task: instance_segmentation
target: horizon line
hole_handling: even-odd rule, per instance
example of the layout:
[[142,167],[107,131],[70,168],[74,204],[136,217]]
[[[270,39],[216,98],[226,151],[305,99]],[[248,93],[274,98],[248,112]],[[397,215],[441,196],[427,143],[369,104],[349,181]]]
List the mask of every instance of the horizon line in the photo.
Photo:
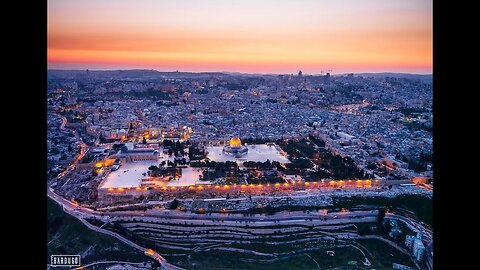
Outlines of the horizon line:
[[[162,73],[194,73],[198,74],[203,73],[218,73],[229,74],[233,73],[249,75],[295,75],[299,71],[292,73],[253,73],[234,71],[182,71],[178,70],[162,71],[155,69],[143,68],[121,69],[100,69],[94,68],[78,69],[56,68],[47,68],[47,71],[108,71],[154,71]],[[407,74],[414,75],[433,75],[433,72],[429,73],[420,73],[406,72],[384,71],[378,72],[344,72],[340,73],[328,72],[332,75],[362,74],[380,74],[385,73],[398,74],[409,75]],[[304,73],[302,70],[302,76],[313,75],[326,75],[327,72],[323,73]]]

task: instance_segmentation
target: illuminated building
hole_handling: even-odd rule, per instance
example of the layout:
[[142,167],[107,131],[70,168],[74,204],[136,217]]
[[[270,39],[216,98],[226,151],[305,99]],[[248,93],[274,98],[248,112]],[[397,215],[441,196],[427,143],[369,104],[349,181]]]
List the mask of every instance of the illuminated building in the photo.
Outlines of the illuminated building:
[[420,239],[416,238],[413,243],[413,246],[412,251],[413,255],[417,261],[421,261],[423,258],[425,252],[425,248],[424,245]]
[[234,137],[229,141],[228,145],[224,146],[223,150],[222,151],[224,154],[231,155],[237,158],[241,157],[247,154],[248,153],[248,149],[247,147],[242,145],[241,141],[238,137]]
[[407,235],[405,241],[405,245],[411,250],[412,254],[415,258],[417,261],[421,261],[423,259],[425,252],[425,247],[419,236],[421,237],[421,233],[420,236],[417,232],[417,237],[412,235]]
[[157,160],[158,158],[158,150],[152,149],[136,149],[132,150],[129,150],[122,153],[126,158],[126,160],[130,162],[133,161],[152,160]]
[[405,241],[405,246],[406,246],[410,249],[414,248],[413,247],[413,243],[415,239],[415,236],[411,235],[407,235]]

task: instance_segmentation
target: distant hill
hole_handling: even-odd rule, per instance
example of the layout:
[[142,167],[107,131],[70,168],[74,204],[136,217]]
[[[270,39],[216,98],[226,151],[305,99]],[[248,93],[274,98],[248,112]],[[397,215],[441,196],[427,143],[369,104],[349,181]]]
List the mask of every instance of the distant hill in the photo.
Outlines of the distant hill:
[[[169,78],[170,79],[195,78],[206,78],[214,76],[222,77],[231,76],[257,77],[260,76],[277,76],[281,74],[258,74],[234,72],[179,72],[175,71],[167,72],[162,72],[155,70],[140,69],[124,70],[66,70],[50,69],[47,71],[48,79],[85,79],[87,78],[105,80],[111,79],[132,80],[152,80]],[[354,73],[354,76],[381,78],[389,77],[398,78],[416,79],[426,83],[432,83],[432,74],[423,74],[395,73],[386,72],[382,73]],[[350,73],[346,73],[344,74],[336,74],[332,76],[344,76]],[[312,75],[316,77],[321,75]]]
[[[398,78],[417,79],[425,83],[432,83],[433,78],[432,74],[418,74],[404,73],[400,73],[385,72],[381,73],[354,73],[354,76],[368,77],[379,78],[383,78],[387,77]],[[347,74],[339,74],[335,76],[339,76],[346,75]]]
[[229,74],[218,72],[202,72],[198,73],[190,72],[179,72],[175,71],[169,72],[162,72],[155,70],[136,69],[132,70],[67,70],[49,69],[47,72],[48,79],[67,79],[86,78],[88,77],[98,79],[115,79],[134,80],[157,79],[161,79],[166,77],[171,78],[202,78],[214,76],[229,76]]
[[51,69],[47,71],[48,79],[69,79],[84,78],[89,77],[99,79],[105,79],[121,77],[126,78],[141,79],[147,77],[160,77],[159,72],[154,70],[104,70],[87,70],[59,70]]

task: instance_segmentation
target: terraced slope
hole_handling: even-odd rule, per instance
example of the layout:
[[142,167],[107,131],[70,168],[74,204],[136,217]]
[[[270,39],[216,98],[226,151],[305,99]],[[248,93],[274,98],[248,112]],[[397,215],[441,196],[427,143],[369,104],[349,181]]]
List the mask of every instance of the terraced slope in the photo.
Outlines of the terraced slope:
[[[369,240],[370,251],[355,240],[358,236],[356,224],[325,224],[320,220],[293,222],[289,224],[273,224],[269,222],[252,222],[225,220],[198,220],[138,219],[119,220],[106,224],[103,228],[109,228],[136,240],[145,246],[153,248],[163,256],[171,263],[186,269],[336,269],[372,269],[363,264],[366,258],[378,269],[391,269],[391,262],[413,265],[408,256],[392,248],[391,252],[395,253],[391,260],[378,261],[372,256],[372,252],[377,252],[372,244],[377,240]],[[372,217],[361,220],[366,224],[374,224],[376,218]],[[329,255],[326,251],[333,251],[335,255]]]

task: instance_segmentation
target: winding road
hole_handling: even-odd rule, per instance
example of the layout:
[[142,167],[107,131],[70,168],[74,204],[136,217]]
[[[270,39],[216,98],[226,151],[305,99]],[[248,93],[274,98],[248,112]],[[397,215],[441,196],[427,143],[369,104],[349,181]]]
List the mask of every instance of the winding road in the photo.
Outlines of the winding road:
[[[291,223],[295,223],[314,222],[321,225],[327,225],[346,224],[356,222],[371,222],[377,219],[378,212],[374,210],[332,213],[323,215],[316,212],[283,212],[273,215],[253,215],[231,214],[213,214],[207,215],[203,214],[187,213],[157,209],[153,209],[146,211],[124,211],[104,212],[93,210],[89,208],[81,206],[77,203],[68,200],[59,195],[49,186],[47,189],[47,196],[60,205],[66,213],[81,221],[85,226],[97,232],[112,236],[151,257],[158,261],[162,265],[162,269],[182,269],[167,262],[161,255],[150,249],[146,249],[116,233],[93,225],[85,220],[85,218],[92,218],[102,220],[106,218],[113,220],[132,220],[134,219],[146,221],[166,219],[171,220],[183,221],[193,223],[206,222],[222,222],[234,224],[240,222],[266,225],[282,223],[286,224]],[[392,213],[386,213],[386,217],[398,220],[407,224],[411,228],[417,231],[421,231],[425,238],[426,246],[431,243],[432,235],[432,231],[421,222]],[[69,165],[67,169],[51,181],[50,184],[54,183],[59,179],[65,176],[68,171],[74,169],[76,164],[82,159],[87,150],[87,146],[78,134],[74,129],[75,136],[82,146],[81,152],[74,161]],[[62,116],[62,122],[61,128],[65,128],[66,118]]]
[[[96,216],[101,217],[99,213],[85,207],[81,207],[76,203],[70,201],[55,193],[53,189],[49,186],[47,189],[47,196],[53,200],[61,206],[64,212],[72,216],[82,222],[86,226],[94,231],[112,236],[136,249],[141,251],[146,255],[151,257],[157,260],[165,270],[178,270],[182,268],[169,264],[164,258],[153,250],[144,248],[120,235],[114,232],[92,225],[84,219],[85,216],[92,217]],[[79,155],[75,159],[67,168],[67,169],[51,180],[50,184],[54,183],[66,175],[68,171],[73,170],[78,162],[83,158],[87,151],[87,146],[83,141],[81,137],[75,129],[72,129],[77,140],[81,145],[81,150]],[[63,115],[55,114],[62,118],[60,129],[65,129],[67,120]],[[63,185],[67,184],[70,179],[68,179]]]

